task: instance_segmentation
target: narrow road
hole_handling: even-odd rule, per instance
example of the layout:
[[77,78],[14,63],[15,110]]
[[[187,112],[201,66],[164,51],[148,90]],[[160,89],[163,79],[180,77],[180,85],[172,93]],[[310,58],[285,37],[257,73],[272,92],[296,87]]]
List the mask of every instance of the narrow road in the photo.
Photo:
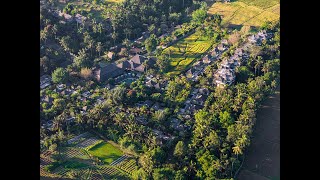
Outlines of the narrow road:
[[245,155],[245,160],[242,168],[239,174],[237,179],[242,180],[280,180],[280,85],[275,94],[270,96],[264,103],[260,110],[258,110],[257,115],[257,119],[254,132],[253,133],[253,137],[251,140],[251,144],[247,151]]

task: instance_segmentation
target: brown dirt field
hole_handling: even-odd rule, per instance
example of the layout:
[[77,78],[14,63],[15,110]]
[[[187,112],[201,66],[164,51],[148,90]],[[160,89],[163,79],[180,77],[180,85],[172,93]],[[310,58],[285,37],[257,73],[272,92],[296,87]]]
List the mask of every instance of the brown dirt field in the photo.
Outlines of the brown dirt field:
[[276,179],[280,179],[280,85],[275,94],[270,96],[263,104],[263,105],[257,113],[257,119],[254,132],[251,140],[251,144],[247,151],[245,155],[245,160],[242,169],[239,174],[237,179],[242,180],[257,180]]

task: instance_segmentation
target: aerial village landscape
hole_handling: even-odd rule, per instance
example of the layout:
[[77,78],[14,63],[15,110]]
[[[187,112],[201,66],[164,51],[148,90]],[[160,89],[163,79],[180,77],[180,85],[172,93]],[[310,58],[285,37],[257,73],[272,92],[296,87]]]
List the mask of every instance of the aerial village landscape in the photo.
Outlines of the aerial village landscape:
[[[156,0],[147,1],[135,0],[40,0],[40,179],[231,179],[252,179],[253,173],[261,179],[280,179],[280,165],[273,162],[279,162],[280,142],[272,145],[270,152],[261,152],[262,164],[258,163],[260,156],[247,154],[251,162],[244,161],[246,152],[250,152],[250,144],[255,125],[260,119],[257,113],[267,99],[278,92],[280,81],[280,24],[279,20],[280,8],[279,0],[256,0],[252,2],[247,0],[228,1]],[[274,161],[265,160],[265,154],[271,154]],[[279,133],[272,132],[275,136]]]

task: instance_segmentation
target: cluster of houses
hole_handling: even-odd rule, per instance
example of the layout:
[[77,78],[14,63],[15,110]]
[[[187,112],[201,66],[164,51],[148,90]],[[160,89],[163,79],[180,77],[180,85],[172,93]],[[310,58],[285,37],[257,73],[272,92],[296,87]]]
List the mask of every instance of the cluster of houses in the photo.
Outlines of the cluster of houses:
[[163,140],[168,141],[168,140],[172,140],[176,137],[169,135],[171,134],[168,134],[156,129],[152,129],[152,131],[155,135],[156,136],[156,140],[157,144],[161,145],[162,143],[163,145]]
[[145,80],[145,84],[147,87],[154,88],[154,89],[163,91],[167,88],[168,82],[169,81],[158,78],[153,77],[153,75],[149,75],[147,76],[146,76]]
[[153,58],[148,58],[144,56],[137,54],[134,56],[129,60],[126,60],[119,63],[118,64],[114,63],[107,64],[105,63],[101,63],[96,67],[93,69],[94,77],[99,81],[105,81],[111,78],[115,78],[121,75],[129,72],[134,71],[138,74],[140,74],[146,71],[147,66],[151,66],[155,63],[155,59]]
[[[210,91],[206,88],[201,88],[197,89],[196,87],[191,93],[189,97],[184,104],[184,108],[180,108],[178,114],[179,115],[180,115],[187,119],[193,114],[198,110],[203,108],[206,100],[208,97],[210,93]],[[185,115],[190,115],[188,116]]]
[[228,49],[228,43],[226,39],[223,39],[219,45],[211,50],[208,54],[204,56],[201,60],[193,64],[193,65],[185,74],[187,78],[192,80],[193,81],[197,81],[199,77],[203,75],[205,67],[211,64],[220,57],[221,54]]
[[[74,110],[76,111],[69,114],[68,114],[65,120],[66,125],[67,124],[71,124],[74,122],[75,118],[75,113],[79,113],[83,115],[87,113],[89,111],[90,107],[103,103],[105,100],[103,96],[104,95],[98,94],[100,95],[93,94],[92,92],[84,90],[80,85],[63,84],[59,84],[54,87],[51,86],[53,92],[57,93],[61,96],[67,98],[73,95],[75,95],[76,101],[81,102],[82,106],[79,107]],[[48,109],[52,107],[55,99],[51,96],[46,94],[41,96],[40,97],[40,105],[46,103],[47,105],[46,109]],[[52,120],[50,120],[42,123],[42,126],[47,129],[51,129],[54,125]],[[40,111],[43,107],[40,106]],[[87,105],[89,104],[94,104],[92,105]]]
[[147,101],[141,102],[136,103],[136,107],[142,108],[140,107],[144,106],[148,108],[152,109],[156,111],[161,110],[159,111],[163,111],[164,109],[164,104],[162,103],[154,102],[150,100],[145,100]]
[[192,126],[188,126],[182,123],[181,120],[174,118],[173,117],[170,121],[170,127],[177,131],[181,134],[183,132],[187,129],[190,129],[191,127]]
[[234,53],[230,58],[227,58],[223,59],[218,70],[215,72],[214,77],[214,82],[217,86],[224,85],[228,85],[232,84],[235,80],[236,75],[235,74],[235,68],[240,66],[243,61],[247,60],[248,56],[244,51],[242,48],[237,48]]
[[271,35],[267,33],[266,30],[262,30],[260,31],[256,34],[254,34],[248,37],[248,41],[253,44],[260,45],[261,45],[263,40],[267,40],[270,36]]
[[40,77],[40,89],[43,89],[51,85],[51,77],[48,75],[44,75]]
[[225,58],[221,63],[219,69],[215,72],[214,77],[214,82],[217,86],[224,85],[228,85],[232,84],[235,80],[235,68],[241,65],[242,62],[247,60],[249,56],[248,55],[245,51],[250,46],[253,44],[257,45],[261,45],[261,44],[263,40],[267,40],[269,38],[269,34],[267,34],[265,30],[261,30],[256,34],[254,34],[248,37],[248,43],[245,43],[241,49],[241,47],[236,49],[233,55],[229,58]]
[[63,18],[64,19],[59,22],[65,24],[66,22],[70,22],[74,21],[80,24],[83,24],[87,18],[81,15],[82,14],[77,14],[74,16],[71,15],[63,12],[61,11],[53,11],[53,14],[54,16]]

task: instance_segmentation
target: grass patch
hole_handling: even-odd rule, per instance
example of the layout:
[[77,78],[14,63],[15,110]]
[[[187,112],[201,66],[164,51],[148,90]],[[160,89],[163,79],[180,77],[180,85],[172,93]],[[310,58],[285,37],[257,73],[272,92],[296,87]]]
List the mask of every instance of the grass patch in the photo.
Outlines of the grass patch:
[[175,75],[179,74],[186,69],[198,58],[210,48],[212,43],[209,39],[202,37],[201,37],[196,33],[193,34],[185,38],[180,40],[175,44],[167,48],[163,51],[163,53],[168,54],[170,54],[170,63],[167,74],[169,76]]
[[[217,2],[212,5],[208,11],[209,14],[218,14],[222,16],[222,24],[227,26],[230,25],[246,25],[258,27],[262,25],[267,21],[275,21],[279,20],[280,11],[280,7],[279,0],[241,0],[235,2],[227,3],[223,3]],[[264,4],[264,6],[261,5]]]
[[101,160],[107,164],[109,164],[123,155],[123,152],[117,148],[110,144],[105,142],[100,142],[102,143],[98,144],[87,151],[90,153],[90,154],[97,157]]
[[65,161],[67,162],[63,163],[64,168],[69,169],[76,169],[88,167],[90,165],[81,162],[75,161]]

